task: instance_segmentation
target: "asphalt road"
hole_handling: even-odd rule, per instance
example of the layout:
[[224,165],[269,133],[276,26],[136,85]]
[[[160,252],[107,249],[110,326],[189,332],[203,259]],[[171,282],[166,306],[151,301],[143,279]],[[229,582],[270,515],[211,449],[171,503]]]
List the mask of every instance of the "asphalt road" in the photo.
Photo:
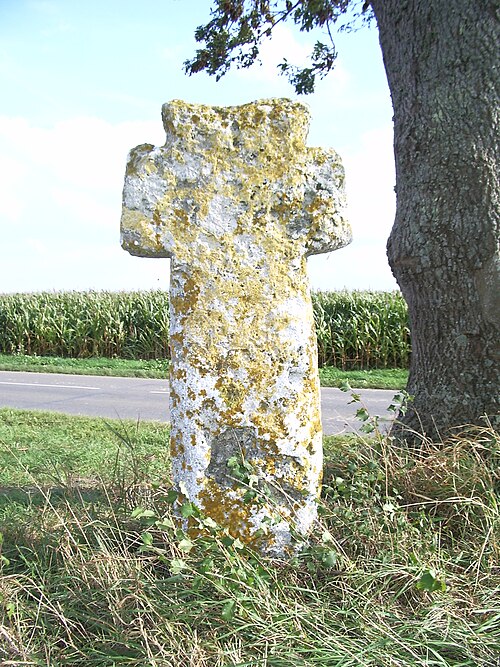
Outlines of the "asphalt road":
[[[163,421],[169,421],[167,380],[132,378],[124,378],[0,371],[0,407],[11,407],[24,409],[45,410],[75,415],[99,416],[106,418]],[[321,388],[323,433],[330,435],[358,430],[361,424],[355,415],[360,403],[350,404],[351,395],[334,388]],[[387,411],[395,391],[365,389],[356,391],[361,395],[363,405],[371,415],[378,415],[388,424],[393,415]]]

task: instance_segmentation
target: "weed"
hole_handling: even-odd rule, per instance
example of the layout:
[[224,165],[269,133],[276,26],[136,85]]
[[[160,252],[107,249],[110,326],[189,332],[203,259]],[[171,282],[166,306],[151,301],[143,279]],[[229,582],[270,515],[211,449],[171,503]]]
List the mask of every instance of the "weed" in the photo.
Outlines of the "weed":
[[[191,503],[185,503],[183,513],[199,523],[199,537],[184,534],[172,509],[178,495],[160,475],[148,481],[154,456],[161,456],[163,444],[145,451],[141,444],[143,425],[128,424],[125,430],[114,424],[120,459],[102,482],[94,474],[93,494],[76,493],[77,487],[47,488],[43,469],[36,466],[15,471],[12,457],[8,469],[18,482],[0,493],[0,532],[3,536],[0,571],[0,663],[8,665],[130,667],[245,667],[494,667],[500,652],[499,485],[499,438],[490,427],[460,433],[445,445],[405,451],[375,431],[361,436],[326,438],[323,495],[318,508],[321,515],[307,544],[289,562],[265,559],[231,536],[231,530],[203,517]],[[250,487],[252,471],[236,458],[229,469]],[[108,428],[88,434],[86,442],[75,440],[74,448],[86,449],[92,437],[111,437]]]

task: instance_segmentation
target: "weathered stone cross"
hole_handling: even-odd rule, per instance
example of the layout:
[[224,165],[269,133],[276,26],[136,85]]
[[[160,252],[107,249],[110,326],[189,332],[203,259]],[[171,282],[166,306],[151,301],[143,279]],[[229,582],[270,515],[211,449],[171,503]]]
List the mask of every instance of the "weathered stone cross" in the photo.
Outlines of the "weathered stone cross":
[[322,440],[315,332],[305,256],[334,250],[349,243],[352,234],[345,217],[343,170],[337,153],[304,146],[310,120],[306,106],[286,99],[270,99],[235,107],[212,107],[173,101],[162,106],[166,144],[157,148],[145,143],[129,153],[123,196],[122,246],[133,255],[171,258],[170,306],[171,310],[171,450],[174,481],[183,494],[207,516],[228,529],[231,534],[269,554],[282,556],[293,550],[292,528],[305,535],[315,518],[322,470]]

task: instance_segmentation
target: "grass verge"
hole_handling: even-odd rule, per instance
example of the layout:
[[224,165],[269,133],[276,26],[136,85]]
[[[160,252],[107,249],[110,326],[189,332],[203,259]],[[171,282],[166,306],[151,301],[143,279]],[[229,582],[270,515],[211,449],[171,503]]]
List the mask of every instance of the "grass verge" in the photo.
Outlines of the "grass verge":
[[0,487],[10,485],[21,487],[33,485],[89,488],[101,483],[106,484],[114,482],[118,479],[133,478],[135,483],[142,479],[152,483],[164,482],[169,472],[168,439],[169,425],[158,422],[140,422],[64,415],[58,413],[0,408]]
[[168,360],[131,360],[115,358],[94,357],[86,358],[66,358],[60,357],[0,354],[0,370],[11,371],[57,373],[81,375],[90,375],[126,377],[163,378],[168,375]]
[[408,371],[405,369],[389,369],[355,370],[343,371],[333,367],[324,367],[319,370],[321,385],[327,387],[340,387],[344,386],[346,382],[353,387],[360,388],[385,389],[398,391],[403,390],[406,386],[408,378]]
[[[168,360],[135,360],[99,358],[91,358],[75,359],[71,358],[0,354],[0,370],[75,374],[123,377],[163,378],[168,375]],[[320,368],[320,379],[322,386],[333,387],[342,387],[347,381],[352,387],[401,390],[406,386],[408,375],[407,369],[385,369],[344,371],[331,367]]]
[[0,471],[0,533],[4,536],[0,558],[0,664],[71,667],[226,667],[496,667],[500,650],[500,590],[499,441],[488,427],[461,434],[443,446],[409,451],[399,449],[383,438],[336,437],[325,439],[325,473],[319,520],[308,546],[291,562],[269,561],[239,545],[220,527],[213,527],[197,539],[188,539],[173,523],[165,444],[166,426],[112,422],[106,427],[100,420],[7,410],[0,410]]

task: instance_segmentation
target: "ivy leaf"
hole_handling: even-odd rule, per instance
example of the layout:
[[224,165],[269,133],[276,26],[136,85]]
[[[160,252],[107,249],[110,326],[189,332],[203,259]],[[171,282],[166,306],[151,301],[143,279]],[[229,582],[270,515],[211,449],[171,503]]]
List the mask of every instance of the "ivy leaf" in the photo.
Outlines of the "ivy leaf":
[[170,562],[170,570],[172,575],[177,575],[179,574],[188,567],[186,563],[186,562],[181,559],[172,559]]
[[151,546],[153,543],[153,538],[152,534],[146,531],[141,534],[141,538],[144,545],[147,546]]
[[327,567],[334,567],[337,563],[337,555],[335,551],[331,550],[330,550],[323,555],[322,559],[321,559],[323,564]]
[[186,538],[179,542],[178,546],[180,550],[186,553],[189,553],[192,549],[194,545],[192,541],[190,539]]
[[191,503],[189,502],[185,502],[181,507],[180,512],[182,517],[184,518],[188,518],[195,515],[196,511],[196,510],[195,506]]
[[438,578],[436,572],[432,569],[424,571],[417,583],[415,587],[419,590],[424,590],[429,592],[444,591],[446,590],[446,585],[444,580]]
[[224,621],[231,621],[234,617],[235,612],[236,608],[236,600],[228,600],[223,606],[221,615]]

